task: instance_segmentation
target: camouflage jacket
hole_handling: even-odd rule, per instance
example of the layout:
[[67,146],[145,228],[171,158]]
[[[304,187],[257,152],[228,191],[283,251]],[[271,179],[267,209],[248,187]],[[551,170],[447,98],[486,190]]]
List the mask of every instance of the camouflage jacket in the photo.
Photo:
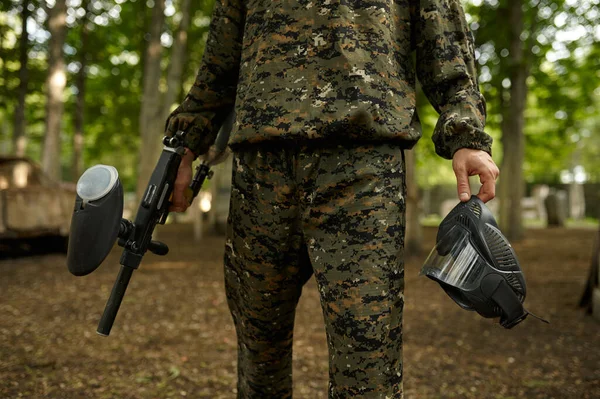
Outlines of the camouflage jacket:
[[416,109],[415,74],[428,98],[440,115],[433,137],[437,154],[450,159],[458,148],[474,148],[491,152],[491,138],[483,131],[486,113],[485,101],[478,89],[472,36],[459,0],[216,0],[205,51],[195,82],[182,103],[167,119],[167,135],[181,129],[188,131],[187,144],[196,155],[204,153],[213,141],[223,121],[231,110],[235,108],[236,118],[229,142],[232,147],[267,140],[312,140],[316,139],[382,141],[402,141],[409,149],[421,137],[421,128]]

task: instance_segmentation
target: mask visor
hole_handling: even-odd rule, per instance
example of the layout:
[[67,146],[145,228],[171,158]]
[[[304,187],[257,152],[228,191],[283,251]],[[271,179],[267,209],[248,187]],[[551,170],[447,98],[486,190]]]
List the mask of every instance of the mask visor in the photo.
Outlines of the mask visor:
[[420,274],[425,275],[433,279],[464,291],[469,291],[476,288],[483,272],[486,262],[472,244],[470,238],[470,233],[466,230],[459,226],[454,226],[439,240],[426,260]]

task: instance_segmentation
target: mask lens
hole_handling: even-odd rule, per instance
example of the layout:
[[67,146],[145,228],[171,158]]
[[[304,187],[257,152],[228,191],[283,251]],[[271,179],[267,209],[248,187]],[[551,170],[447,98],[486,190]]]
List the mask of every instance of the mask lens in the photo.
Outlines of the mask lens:
[[471,290],[476,287],[484,268],[485,261],[473,246],[470,241],[470,233],[461,227],[455,226],[437,243],[427,259],[421,271],[421,275],[426,275],[454,287],[464,290]]

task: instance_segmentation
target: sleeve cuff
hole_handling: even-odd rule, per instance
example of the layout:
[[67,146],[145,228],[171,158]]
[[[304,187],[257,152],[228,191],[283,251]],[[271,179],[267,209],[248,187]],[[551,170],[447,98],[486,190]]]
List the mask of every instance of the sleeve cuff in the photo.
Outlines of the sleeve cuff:
[[177,131],[182,130],[186,132],[184,140],[184,146],[188,148],[194,153],[195,157],[205,154],[214,141],[216,136],[209,117],[214,115],[207,116],[206,113],[188,112],[183,112],[182,107],[178,107],[168,118],[166,124],[166,134],[170,136],[174,135]]
[[462,148],[466,148],[482,150],[491,155],[492,139],[484,130],[485,122],[485,102],[470,100],[465,97],[461,98],[441,113],[434,131],[432,139],[435,145],[435,149],[437,154],[446,159],[451,159],[456,151]]
[[212,133],[212,130],[202,130],[192,125],[192,128],[188,129],[186,136],[184,140],[184,145],[191,150],[195,154],[195,160],[198,156],[206,154],[213,143],[217,135]]

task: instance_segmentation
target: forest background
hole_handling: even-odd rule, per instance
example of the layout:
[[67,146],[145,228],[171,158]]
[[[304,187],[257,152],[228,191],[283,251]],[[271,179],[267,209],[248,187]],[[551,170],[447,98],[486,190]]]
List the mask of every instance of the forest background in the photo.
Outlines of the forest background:
[[[26,155],[39,162],[48,174],[57,179],[76,181],[86,167],[99,163],[115,165],[127,191],[143,190],[156,160],[166,117],[183,97],[191,85],[202,57],[214,1],[166,0],[18,0],[0,0],[0,153],[7,155]],[[600,183],[600,0],[470,0],[464,2],[468,22],[475,36],[480,86],[488,105],[487,132],[494,137],[493,157],[501,167],[498,195],[501,201],[500,220],[510,238],[518,238],[523,234],[520,204],[528,183]],[[420,92],[419,111],[424,124],[424,138],[409,157],[414,185],[409,188],[409,197],[416,197],[423,189],[454,180],[450,163],[435,155],[430,137],[438,116]]]

